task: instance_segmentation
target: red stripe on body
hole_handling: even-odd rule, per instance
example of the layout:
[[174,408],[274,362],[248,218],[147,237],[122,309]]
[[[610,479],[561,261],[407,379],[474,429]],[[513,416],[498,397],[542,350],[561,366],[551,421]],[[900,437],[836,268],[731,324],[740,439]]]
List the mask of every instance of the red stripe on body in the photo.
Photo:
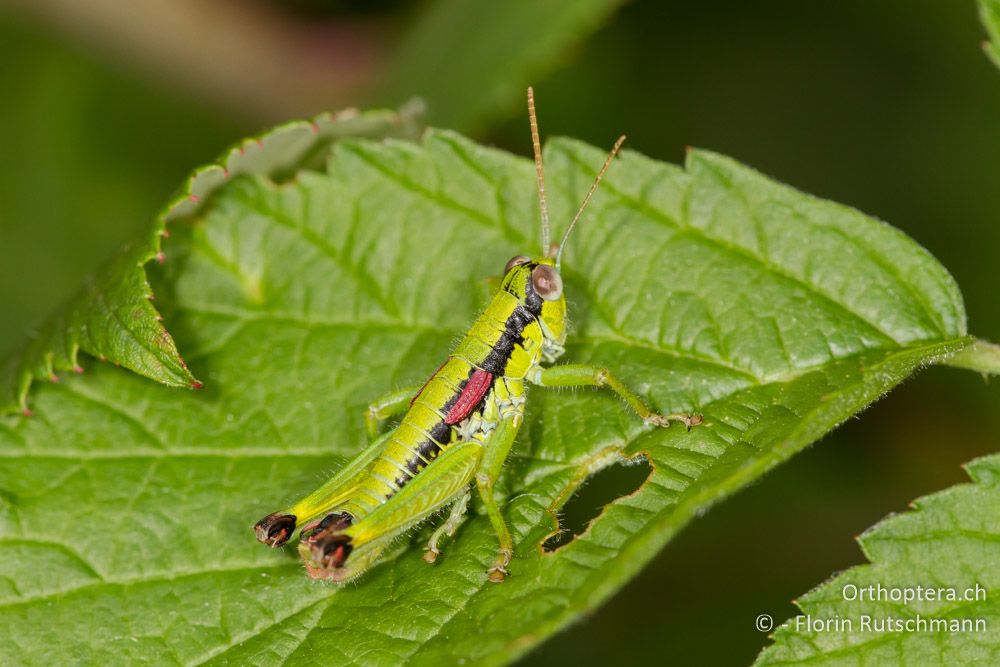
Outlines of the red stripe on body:
[[467,381],[458,398],[445,417],[445,423],[449,425],[457,424],[470,415],[492,386],[493,374],[477,368]]

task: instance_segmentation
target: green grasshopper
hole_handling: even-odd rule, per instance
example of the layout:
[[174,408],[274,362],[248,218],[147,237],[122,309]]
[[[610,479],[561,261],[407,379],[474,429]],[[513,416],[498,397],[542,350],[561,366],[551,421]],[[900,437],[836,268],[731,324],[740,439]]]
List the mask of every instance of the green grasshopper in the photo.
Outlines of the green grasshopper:
[[[658,414],[605,368],[579,364],[549,365],[563,354],[566,337],[566,304],[560,272],[561,251],[626,137],[619,137],[557,247],[551,245],[543,166],[532,88],[528,88],[528,110],[536,170],[542,229],[542,255],[534,258],[518,255],[507,262],[499,289],[446,360],[423,385],[397,390],[371,403],[365,417],[371,444],[325,484],[286,510],[268,515],[253,526],[258,540],[272,547],[280,546],[299,533],[299,550],[310,576],[341,583],[354,579],[374,565],[392,541],[430,516],[450,506],[450,515],[429,539],[423,559],[433,563],[440,553],[439,544],[444,536],[452,537],[465,517],[474,484],[499,541],[499,551],[487,574],[492,582],[503,582],[513,553],[512,538],[494,494],[494,486],[521,425],[526,401],[526,383],[547,387],[605,387],[616,393],[647,423],[665,427],[675,420],[689,427],[702,422],[700,415]],[[381,421],[405,412],[397,428],[378,436]]]

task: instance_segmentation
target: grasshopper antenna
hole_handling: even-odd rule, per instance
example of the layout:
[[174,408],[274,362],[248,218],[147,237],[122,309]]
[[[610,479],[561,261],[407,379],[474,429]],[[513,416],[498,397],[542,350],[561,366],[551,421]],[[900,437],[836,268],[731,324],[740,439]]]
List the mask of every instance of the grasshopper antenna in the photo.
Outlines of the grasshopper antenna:
[[544,172],[538,127],[535,108],[533,88],[529,86],[527,90],[527,100],[529,117],[537,178],[542,227],[543,254],[548,257],[550,250],[550,228],[544,183]]
[[569,236],[577,222],[588,205],[592,197],[596,191],[605,173],[613,160],[619,151],[627,136],[623,135],[618,138],[610,152],[604,164],[598,173],[589,191],[560,241],[556,255],[556,268],[559,270],[562,251]]

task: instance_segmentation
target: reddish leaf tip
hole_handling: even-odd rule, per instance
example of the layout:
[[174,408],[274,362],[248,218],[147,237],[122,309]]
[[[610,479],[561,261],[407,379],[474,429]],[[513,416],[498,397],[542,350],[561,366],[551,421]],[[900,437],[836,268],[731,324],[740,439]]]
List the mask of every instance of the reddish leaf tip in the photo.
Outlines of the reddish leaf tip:
[[202,382],[195,380],[193,381],[192,381],[190,385],[192,389],[199,390],[203,388],[204,386]]

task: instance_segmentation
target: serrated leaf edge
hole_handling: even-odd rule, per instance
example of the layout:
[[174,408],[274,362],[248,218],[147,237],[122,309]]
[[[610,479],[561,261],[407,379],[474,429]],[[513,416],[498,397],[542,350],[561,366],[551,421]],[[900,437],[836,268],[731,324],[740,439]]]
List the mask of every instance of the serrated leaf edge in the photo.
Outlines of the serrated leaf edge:
[[[153,259],[162,264],[166,260],[162,246],[163,239],[169,237],[168,225],[180,220],[194,218],[215,191],[228,181],[240,175],[251,174],[273,177],[277,172],[298,168],[300,161],[325,144],[331,144],[343,130],[343,125],[352,121],[382,123],[389,127],[397,126],[402,136],[414,137],[420,130],[418,120],[423,111],[422,104],[418,101],[403,106],[399,111],[385,110],[362,112],[352,107],[335,113],[324,112],[308,120],[291,121],[237,142],[227,149],[213,162],[194,169],[174,195],[156,216],[145,240],[127,243],[120,251],[85,281],[85,285],[44,321],[41,330],[52,329],[61,332],[55,336],[29,339],[0,364],[0,382],[8,382],[9,399],[0,405],[0,415],[19,411],[25,416],[31,416],[28,398],[33,381],[47,379],[56,383],[58,371],[84,372],[78,358],[81,350],[103,361],[109,361],[167,386],[200,389],[203,385],[189,370],[168,330],[161,324],[162,316],[151,303],[155,298],[145,268]],[[160,363],[158,369],[144,368],[125,359],[107,357],[78,335],[70,335],[63,341],[59,322],[76,308],[88,306],[101,273],[134,253],[135,269],[141,273],[143,292],[134,307],[142,309],[157,323],[155,336],[161,348],[159,352],[149,350]],[[298,138],[303,144],[291,159],[270,164],[268,169],[254,169],[253,155],[265,154],[276,145]]]

